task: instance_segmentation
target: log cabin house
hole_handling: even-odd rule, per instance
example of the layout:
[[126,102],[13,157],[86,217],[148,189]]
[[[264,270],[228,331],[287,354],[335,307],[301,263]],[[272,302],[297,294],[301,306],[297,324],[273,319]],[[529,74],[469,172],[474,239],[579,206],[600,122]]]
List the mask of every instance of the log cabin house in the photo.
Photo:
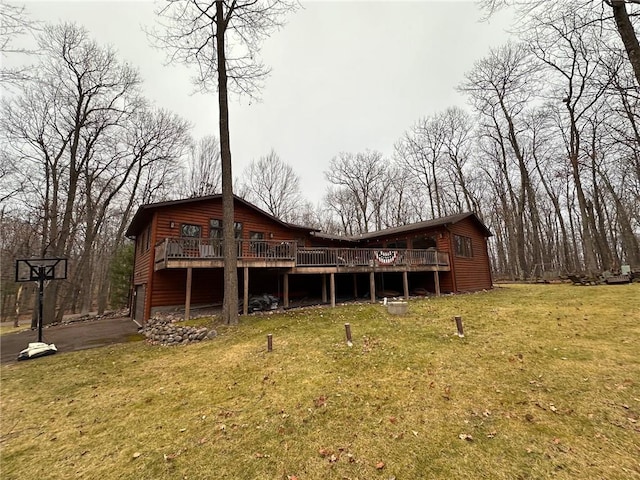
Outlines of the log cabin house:
[[[239,197],[234,198],[235,229],[238,254],[238,282],[243,314],[247,313],[249,295],[270,294],[280,299],[285,309],[304,299],[335,305],[337,299],[365,297],[375,302],[377,296],[409,295],[447,292],[458,293],[492,288],[492,281],[486,239],[492,235],[474,213],[464,213],[350,237],[325,234],[316,229],[283,222]],[[125,233],[135,241],[135,249],[131,312],[134,319],[143,323],[159,310],[184,307],[186,319],[195,306],[213,306],[221,304],[223,298],[222,199],[221,194],[141,205]]]

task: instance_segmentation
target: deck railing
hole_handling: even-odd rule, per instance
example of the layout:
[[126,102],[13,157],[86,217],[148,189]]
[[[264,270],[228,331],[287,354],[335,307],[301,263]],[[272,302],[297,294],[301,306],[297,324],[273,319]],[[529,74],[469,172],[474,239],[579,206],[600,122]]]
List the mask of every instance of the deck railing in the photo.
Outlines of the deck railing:
[[[411,266],[430,265],[449,266],[449,254],[431,249],[426,250],[416,249],[347,248],[298,247],[296,241],[256,240],[236,240],[238,256],[241,260],[293,261],[296,266],[304,267],[331,266],[359,267],[366,266]],[[167,238],[156,245],[155,263],[159,263],[174,259],[222,259],[224,255],[222,241],[218,239],[202,238]]]
[[[224,258],[223,243],[220,239],[202,238],[167,238],[156,245],[156,263],[171,259],[220,259]],[[292,260],[296,259],[296,242],[288,242],[269,240],[236,240],[238,259]]]
[[447,253],[434,250],[408,249],[334,248],[298,248],[296,262],[297,266],[386,266],[448,265],[448,257]]

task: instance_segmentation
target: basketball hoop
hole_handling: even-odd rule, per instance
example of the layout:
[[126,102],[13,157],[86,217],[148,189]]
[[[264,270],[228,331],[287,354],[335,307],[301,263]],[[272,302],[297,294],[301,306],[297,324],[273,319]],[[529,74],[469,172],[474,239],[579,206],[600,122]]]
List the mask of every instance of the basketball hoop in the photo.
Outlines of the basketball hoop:
[[57,352],[55,345],[42,342],[43,308],[44,282],[52,280],[62,280],[67,278],[67,259],[63,258],[34,258],[30,259],[20,259],[16,260],[16,282],[22,282],[37,281],[39,285],[38,310],[38,342],[29,344],[28,348],[21,351],[18,357],[19,360],[29,359],[52,354]]
[[67,278],[67,259],[63,258],[34,258],[30,259],[20,259],[16,260],[16,282],[24,282],[46,280],[62,280]]

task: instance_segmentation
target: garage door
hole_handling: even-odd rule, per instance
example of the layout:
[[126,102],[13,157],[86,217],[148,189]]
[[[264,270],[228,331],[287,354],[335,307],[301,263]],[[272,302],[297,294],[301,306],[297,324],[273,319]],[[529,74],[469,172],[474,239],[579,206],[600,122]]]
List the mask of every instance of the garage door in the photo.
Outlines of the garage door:
[[134,319],[140,322],[144,321],[144,307],[145,301],[146,285],[136,285],[135,290]]

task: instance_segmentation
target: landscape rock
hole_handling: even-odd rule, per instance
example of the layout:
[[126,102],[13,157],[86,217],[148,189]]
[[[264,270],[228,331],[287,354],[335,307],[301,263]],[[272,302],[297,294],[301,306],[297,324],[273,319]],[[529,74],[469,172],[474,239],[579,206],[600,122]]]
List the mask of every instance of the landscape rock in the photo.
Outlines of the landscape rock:
[[209,329],[205,327],[185,326],[179,326],[174,323],[178,320],[172,316],[168,318],[164,316],[151,318],[146,326],[141,331],[149,343],[156,345],[164,345],[168,346],[177,345],[184,345],[199,342],[206,339],[211,339],[217,337],[217,332],[213,329]]

